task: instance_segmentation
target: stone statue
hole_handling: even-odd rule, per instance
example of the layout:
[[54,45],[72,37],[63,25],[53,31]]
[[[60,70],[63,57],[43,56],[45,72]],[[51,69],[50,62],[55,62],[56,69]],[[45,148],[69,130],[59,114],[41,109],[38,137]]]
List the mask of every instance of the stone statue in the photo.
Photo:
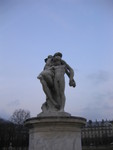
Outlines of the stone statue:
[[64,78],[65,72],[69,78],[69,85],[75,88],[76,84],[73,77],[74,77],[74,72],[72,68],[63,60],[62,59],[62,54],[59,52],[58,52],[53,55],[54,56],[50,55],[45,59],[45,63],[46,63],[43,70],[39,75],[37,78],[39,79],[42,85],[43,90],[46,96],[46,101],[42,106],[42,110],[44,113],[49,112],[64,112],[65,100],[65,96],[64,92],[65,88],[65,76]]

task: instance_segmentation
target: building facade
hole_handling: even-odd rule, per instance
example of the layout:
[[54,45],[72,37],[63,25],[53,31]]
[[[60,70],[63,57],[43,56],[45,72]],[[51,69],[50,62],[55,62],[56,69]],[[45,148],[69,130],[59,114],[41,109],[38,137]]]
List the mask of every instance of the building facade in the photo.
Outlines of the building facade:
[[93,121],[89,120],[86,125],[82,130],[82,145],[85,146],[94,146],[105,145],[109,145],[113,144],[113,131],[112,124],[108,121],[103,121],[105,120],[92,122]]

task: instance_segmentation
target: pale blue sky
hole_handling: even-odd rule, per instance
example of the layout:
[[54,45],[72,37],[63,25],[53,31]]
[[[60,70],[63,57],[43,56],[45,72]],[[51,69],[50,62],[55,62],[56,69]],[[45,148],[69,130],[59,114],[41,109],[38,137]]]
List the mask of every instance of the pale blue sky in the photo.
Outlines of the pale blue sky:
[[0,0],[0,117],[7,118],[11,116],[15,109],[21,108],[30,110],[32,116],[35,116],[41,112],[41,105],[46,100],[40,83],[36,76],[42,71],[44,64],[44,60],[49,54],[53,55],[55,52],[59,51],[63,53],[63,59],[75,70],[75,80],[77,84],[76,88],[72,88],[68,86],[68,79],[66,76],[66,88],[65,92],[66,98],[66,106],[64,110],[76,116],[86,117],[88,119],[97,120],[106,119],[113,119],[113,47],[113,0],[9,0]]

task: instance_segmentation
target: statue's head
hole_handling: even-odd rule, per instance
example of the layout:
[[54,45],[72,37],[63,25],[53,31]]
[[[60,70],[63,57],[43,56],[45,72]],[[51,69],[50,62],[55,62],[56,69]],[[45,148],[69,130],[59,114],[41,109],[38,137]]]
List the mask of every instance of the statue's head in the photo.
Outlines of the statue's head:
[[48,59],[54,57],[52,55],[48,55],[48,56],[45,60],[44,58],[45,62],[47,62]]
[[54,58],[56,56],[60,56],[62,59],[62,53],[58,52],[54,54]]

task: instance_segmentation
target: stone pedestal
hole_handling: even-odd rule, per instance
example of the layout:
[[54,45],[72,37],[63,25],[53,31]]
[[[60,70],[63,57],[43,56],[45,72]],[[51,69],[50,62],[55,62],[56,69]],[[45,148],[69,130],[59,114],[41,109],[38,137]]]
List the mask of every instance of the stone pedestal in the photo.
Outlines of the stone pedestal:
[[51,116],[46,117],[39,117],[28,119],[25,124],[28,126],[29,130],[29,150],[81,150],[81,127],[85,125],[86,121],[86,119],[78,117],[68,116]]

